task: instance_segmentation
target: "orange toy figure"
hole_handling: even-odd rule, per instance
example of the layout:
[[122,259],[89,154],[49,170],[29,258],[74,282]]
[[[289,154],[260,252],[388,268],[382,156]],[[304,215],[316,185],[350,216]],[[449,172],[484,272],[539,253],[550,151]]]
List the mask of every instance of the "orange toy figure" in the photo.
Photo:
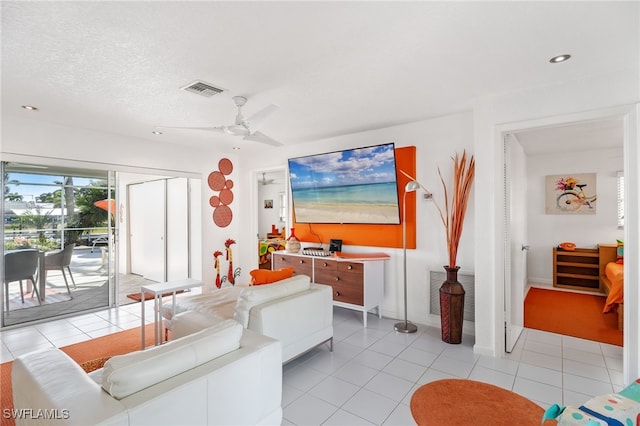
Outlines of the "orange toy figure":
[[220,260],[217,258],[222,255],[222,251],[216,250],[213,255],[214,257],[214,266],[216,270],[216,280],[215,284],[217,288],[221,288],[220,269]]
[[232,250],[231,247],[232,244],[235,244],[235,240],[231,239],[227,239],[225,242],[226,252],[226,258],[229,262],[229,265],[227,278],[230,284],[234,285],[235,283],[235,278],[233,268]]

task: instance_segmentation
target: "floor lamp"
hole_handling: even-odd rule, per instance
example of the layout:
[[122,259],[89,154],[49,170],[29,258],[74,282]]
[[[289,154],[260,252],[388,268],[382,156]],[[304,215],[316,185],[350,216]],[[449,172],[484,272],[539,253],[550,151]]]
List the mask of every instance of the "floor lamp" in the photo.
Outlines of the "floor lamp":
[[404,281],[404,322],[399,322],[395,324],[394,329],[399,332],[406,333],[413,333],[417,331],[417,326],[407,321],[407,267],[406,244],[406,197],[408,192],[414,192],[422,186],[415,180],[407,183],[405,189],[403,196],[403,216],[402,220],[403,228],[403,261],[404,275],[403,273]]

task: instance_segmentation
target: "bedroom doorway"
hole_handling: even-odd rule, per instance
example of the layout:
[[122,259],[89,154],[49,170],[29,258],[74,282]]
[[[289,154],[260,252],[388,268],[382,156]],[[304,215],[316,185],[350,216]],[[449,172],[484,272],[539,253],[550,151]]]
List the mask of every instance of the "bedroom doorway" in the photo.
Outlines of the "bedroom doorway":
[[[603,163],[609,163],[607,172],[600,170],[598,176],[609,185],[615,180],[616,172],[624,168],[624,111],[616,110],[591,113],[501,126],[498,130],[504,149],[504,273],[505,351],[509,352],[514,346],[523,327],[524,298],[526,294],[526,286],[536,282],[552,288],[551,248],[561,242],[574,240],[580,246],[588,246],[623,239],[626,231],[617,229],[617,216],[615,194],[605,192],[604,182],[598,187],[599,219],[606,216],[607,224],[599,227],[579,225],[586,219],[566,216],[550,225],[553,216],[545,216],[544,197],[544,175],[554,175],[557,169],[564,173],[592,172]],[[599,153],[600,157],[580,164],[581,159],[590,151]],[[526,195],[523,200],[513,196],[513,192]],[[517,277],[525,270],[524,282],[519,282]],[[513,153],[522,151],[522,159],[514,158]],[[522,257],[516,252],[521,251],[526,259],[523,267]],[[522,211],[521,215],[513,217],[515,211]],[[581,234],[571,233],[577,229],[582,229]]]

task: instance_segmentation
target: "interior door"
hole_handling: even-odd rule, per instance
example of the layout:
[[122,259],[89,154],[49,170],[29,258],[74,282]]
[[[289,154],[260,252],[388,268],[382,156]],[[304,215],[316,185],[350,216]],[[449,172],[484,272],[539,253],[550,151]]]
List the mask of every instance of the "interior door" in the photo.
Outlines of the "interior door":
[[511,352],[524,328],[524,299],[527,282],[527,247],[526,182],[526,159],[522,147],[513,135],[506,135],[504,139],[504,156],[505,160],[504,171],[505,221],[505,289],[505,352]]
[[167,180],[167,204],[166,209],[167,213],[166,242],[167,252],[166,256],[167,262],[167,281],[171,281],[189,278],[189,210],[188,183],[186,178],[173,178]]
[[130,273],[143,276],[144,272],[144,217],[143,184],[132,184],[127,186],[128,210],[128,228]]
[[165,179],[128,185],[129,199],[129,221],[130,255],[131,273],[140,275],[150,280],[161,282],[166,280],[165,246],[166,222],[166,202]]
[[145,211],[144,226],[144,255],[145,259],[144,272],[144,277],[150,280],[161,282],[166,281],[166,179],[151,181],[143,183],[144,192],[143,197],[144,203],[143,210]]

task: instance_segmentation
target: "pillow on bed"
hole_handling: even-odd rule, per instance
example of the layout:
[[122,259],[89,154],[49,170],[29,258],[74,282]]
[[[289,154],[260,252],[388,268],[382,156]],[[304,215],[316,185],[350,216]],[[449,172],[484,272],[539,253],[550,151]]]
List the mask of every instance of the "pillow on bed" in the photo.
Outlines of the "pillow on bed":
[[624,256],[624,245],[623,241],[619,240],[617,240],[617,249],[616,253],[617,257],[616,263],[621,264],[623,264]]

